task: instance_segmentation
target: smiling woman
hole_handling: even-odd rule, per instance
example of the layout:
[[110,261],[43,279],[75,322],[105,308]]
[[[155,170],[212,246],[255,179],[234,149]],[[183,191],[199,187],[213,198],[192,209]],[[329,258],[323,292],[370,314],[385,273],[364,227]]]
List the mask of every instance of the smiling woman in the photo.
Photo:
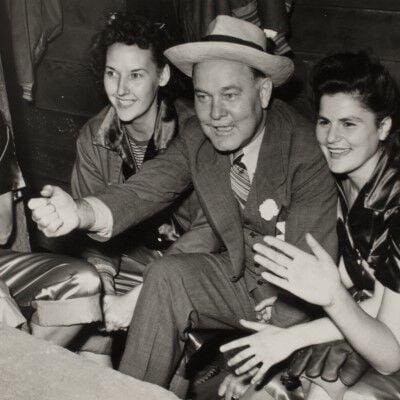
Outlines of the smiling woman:
[[390,116],[377,123],[375,114],[366,108],[356,93],[337,93],[332,95],[326,94],[321,97],[319,115],[316,128],[316,135],[329,166],[332,172],[338,174],[346,174],[361,188],[374,170],[376,164],[380,154],[379,142],[385,140],[391,128],[391,121]]
[[306,236],[312,255],[274,237],[265,237],[265,243],[253,247],[256,252],[255,260],[267,270],[262,274],[265,279],[307,301],[323,307],[330,319],[321,319],[288,329],[280,334],[295,349],[304,348],[295,354],[285,376],[286,383],[301,375],[312,382],[304,392],[304,399],[342,399],[347,387],[356,383],[371,365],[377,372],[370,372],[368,376],[382,374],[374,388],[364,379],[363,386],[368,388],[368,399],[397,398],[400,392],[399,382],[393,385],[394,379],[382,377],[400,369],[400,322],[398,315],[400,304],[400,179],[400,97],[393,79],[381,65],[372,61],[366,54],[343,53],[328,57],[321,61],[314,70],[314,90],[318,112],[316,135],[329,166],[336,177],[340,196],[337,228],[342,259],[338,270],[334,261],[311,235]]
[[157,112],[157,104],[156,97],[158,88],[166,85],[170,77],[169,66],[166,64],[160,68],[154,63],[152,54],[150,49],[142,49],[136,44],[129,45],[122,43],[115,43],[107,49],[106,63],[104,75],[104,87],[109,100],[121,121],[127,123],[127,129],[136,140],[149,140],[153,132],[153,129],[142,129],[147,126],[153,127]]
[[[110,104],[84,125],[77,140],[77,156],[72,175],[72,191],[75,197],[85,197],[102,191],[110,185],[125,182],[142,168],[143,163],[166,151],[182,125],[194,112],[190,102],[180,99],[173,101],[167,93],[170,77],[170,68],[163,53],[170,43],[168,34],[162,26],[144,17],[136,15],[115,13],[111,16],[106,26],[94,38],[92,48],[93,66],[98,79],[102,83]],[[95,265],[103,281],[104,296],[103,307],[106,331],[125,329],[129,326],[143,279],[142,275],[148,263],[161,257],[165,251],[188,252],[214,251],[219,244],[199,207],[196,195],[189,189],[176,205],[136,226],[109,242],[100,244],[94,241],[84,243],[82,255]],[[86,347],[91,351],[95,345],[96,352],[105,354],[110,352],[110,338],[102,334]],[[190,229],[190,234],[180,235]]]

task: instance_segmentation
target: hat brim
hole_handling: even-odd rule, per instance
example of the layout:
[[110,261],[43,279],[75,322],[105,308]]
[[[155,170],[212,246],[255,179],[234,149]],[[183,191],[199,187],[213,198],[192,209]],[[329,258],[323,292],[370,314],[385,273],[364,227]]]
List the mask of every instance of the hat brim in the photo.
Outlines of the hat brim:
[[265,75],[270,77],[274,86],[279,86],[285,83],[291,76],[294,70],[294,66],[292,60],[286,57],[273,55],[267,53],[241,44],[222,42],[195,42],[193,43],[186,43],[172,47],[166,50],[164,54],[173,64],[187,76],[192,77],[193,65],[202,62],[217,60],[225,60],[241,62],[254,68],[264,73]]

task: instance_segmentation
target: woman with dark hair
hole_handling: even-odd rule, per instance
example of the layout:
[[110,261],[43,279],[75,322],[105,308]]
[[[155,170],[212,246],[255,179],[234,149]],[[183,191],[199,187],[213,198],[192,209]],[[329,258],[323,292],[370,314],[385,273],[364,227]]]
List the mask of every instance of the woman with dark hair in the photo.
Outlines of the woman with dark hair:
[[14,327],[22,327],[37,337],[51,341],[59,345],[73,348],[75,341],[80,340],[84,335],[84,325],[103,320],[100,305],[100,281],[97,273],[93,266],[83,261],[60,255],[44,253],[22,253],[8,249],[8,243],[13,231],[14,219],[13,197],[15,192],[23,187],[21,180],[22,176],[15,157],[12,135],[0,112],[0,323]]
[[[254,356],[237,370],[242,374],[252,372],[257,382],[272,365],[299,349],[294,355],[284,376],[284,381],[292,383],[300,376],[304,391],[300,398],[298,391],[285,394],[275,392],[274,398],[338,399],[346,398],[346,389],[360,379],[368,368],[372,367],[360,386],[353,389],[349,398],[396,398],[400,393],[396,375],[387,377],[400,369],[400,201],[400,98],[395,82],[382,65],[374,62],[364,53],[343,53],[324,58],[314,69],[313,85],[318,114],[316,126],[316,136],[330,168],[337,180],[339,195],[337,228],[341,253],[339,267],[309,233],[306,239],[312,253],[307,253],[274,237],[264,237],[265,244],[255,244],[255,261],[268,270],[261,275],[268,281],[311,303],[322,307],[328,317],[285,329],[257,327],[258,333],[223,346],[224,351],[242,346],[249,346],[230,360],[232,366],[245,358]],[[262,391],[254,394],[253,399],[270,398]],[[232,380],[229,385],[238,385]],[[261,361],[262,367],[255,368]]]
[[[141,169],[143,163],[164,152],[186,120],[194,114],[191,103],[180,99],[174,101],[167,89],[172,73],[163,53],[171,42],[163,26],[140,16],[116,13],[112,15],[105,28],[95,36],[92,47],[93,65],[98,77],[102,77],[104,88],[110,104],[83,126],[77,141],[77,156],[72,175],[72,190],[75,197],[85,197],[103,190],[109,185],[124,182]],[[86,244],[84,255],[98,270],[102,279],[105,294],[103,303],[106,331],[128,328],[141,286],[142,274],[149,262],[162,256],[163,252],[207,252],[219,249],[219,243],[207,223],[194,195],[191,191],[183,197],[177,206],[153,217],[107,243],[90,242]],[[127,285],[127,293],[117,296],[114,285],[114,278],[118,275],[119,281]],[[131,276],[138,276],[136,282]],[[183,235],[179,234],[191,230]]]

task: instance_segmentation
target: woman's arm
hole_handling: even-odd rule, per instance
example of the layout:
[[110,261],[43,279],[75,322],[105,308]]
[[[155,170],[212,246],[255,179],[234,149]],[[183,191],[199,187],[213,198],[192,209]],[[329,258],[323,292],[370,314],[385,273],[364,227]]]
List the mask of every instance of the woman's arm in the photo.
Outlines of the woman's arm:
[[[343,334],[333,322],[330,318],[321,318],[316,320],[297,325],[284,329],[249,321],[241,321],[242,325],[246,328],[257,332],[253,334],[231,342],[222,346],[220,351],[225,352],[242,347],[246,347],[229,360],[229,365],[234,366],[252,356],[252,358],[239,367],[236,371],[237,374],[243,374],[248,372],[253,368],[261,361],[263,365],[255,375],[253,383],[259,381],[267,370],[275,364],[287,358],[291,353],[304,347],[343,339]],[[373,297],[360,303],[360,307],[367,313],[374,317],[377,315],[382,299],[384,289],[382,285],[377,284]]]
[[[314,255],[308,254],[289,244],[272,237],[266,237],[266,242],[273,248],[258,249],[262,255],[256,256],[258,261],[270,271],[262,274],[264,278],[273,283],[312,303],[321,305],[338,328],[356,351],[362,355],[374,368],[383,374],[393,373],[400,368],[400,345],[397,339],[400,335],[400,323],[396,319],[400,304],[400,295],[385,288],[383,292],[383,299],[379,309],[377,318],[368,314],[357,304],[339,280],[337,269],[333,261],[320,245],[308,234],[307,241]],[[381,285],[377,283],[377,288]]]
[[4,245],[7,243],[12,232],[13,224],[13,202],[12,191],[0,195],[0,245]]

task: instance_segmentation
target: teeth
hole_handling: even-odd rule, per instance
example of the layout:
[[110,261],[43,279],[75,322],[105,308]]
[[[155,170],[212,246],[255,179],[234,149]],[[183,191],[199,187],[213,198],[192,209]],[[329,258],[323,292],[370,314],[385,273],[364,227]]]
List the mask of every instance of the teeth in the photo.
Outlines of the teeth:
[[226,132],[230,132],[232,130],[232,126],[223,126],[219,127],[215,127],[215,128],[218,132],[222,132],[222,133]]
[[350,149],[329,149],[330,152],[334,154],[341,154],[349,150]]
[[126,100],[118,99],[118,102],[123,106],[125,106],[130,105],[134,103],[134,100]]

